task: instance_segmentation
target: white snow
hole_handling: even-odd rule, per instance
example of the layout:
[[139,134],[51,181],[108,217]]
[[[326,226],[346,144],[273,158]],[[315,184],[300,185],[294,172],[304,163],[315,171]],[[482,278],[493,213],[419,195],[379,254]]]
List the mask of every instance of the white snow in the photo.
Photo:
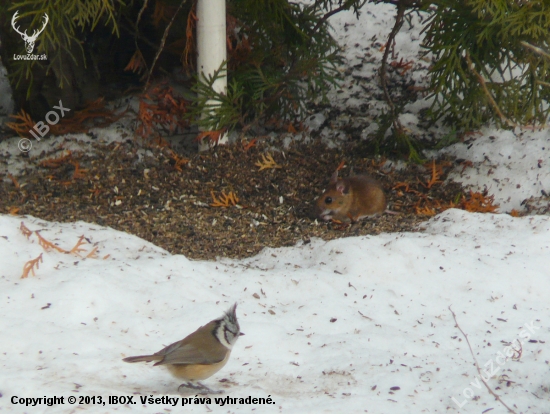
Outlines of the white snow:
[[[30,217],[0,216],[0,411],[36,413],[109,412],[185,412],[384,413],[503,413],[508,411],[483,386],[467,343],[454,322],[450,306],[467,336],[489,387],[518,413],[550,413],[550,216],[513,217],[503,214],[476,214],[450,209],[428,221],[417,233],[398,233],[324,241],[318,239],[293,247],[266,250],[246,260],[191,261],[181,255],[173,255],[135,236],[84,222],[61,224]],[[501,211],[522,210],[522,200],[550,192],[550,136],[548,130],[509,132],[488,127],[466,140],[442,151],[472,162],[455,168],[451,178],[494,195]],[[203,383],[226,392],[222,396],[271,398],[275,404],[230,404],[222,406],[214,400],[194,405],[194,394],[177,393],[179,382],[160,366],[123,363],[123,357],[155,352],[221,315],[233,302],[239,302],[237,313],[244,336],[237,341],[227,366]],[[336,15],[332,24],[345,49],[349,68],[367,56],[370,64],[355,68],[353,74],[377,81],[375,73],[395,11],[394,6],[368,4],[358,22],[350,13]],[[410,27],[406,23],[396,41],[400,59],[415,61],[414,76],[420,80],[428,63],[419,61],[419,22]],[[85,134],[33,142],[33,154],[77,150],[91,151],[91,137]],[[18,137],[0,143],[0,173],[19,174],[28,167],[17,151]],[[35,232],[27,239],[20,230],[21,223],[63,249],[69,251],[83,234],[88,241],[77,255],[41,248]],[[361,105],[363,90],[351,83],[332,96],[342,107]],[[64,405],[26,407],[17,403],[44,396],[64,396]],[[101,141],[124,139],[124,126],[95,131]],[[43,261],[31,276],[21,280],[24,264],[42,254]],[[176,398],[179,409],[167,404],[141,403],[139,397]],[[402,118],[408,128],[416,131],[418,104]],[[311,129],[321,129],[327,116],[321,112],[309,120]],[[108,396],[133,397],[136,404],[108,404]],[[383,104],[374,101],[364,117],[373,117]],[[322,135],[327,141],[343,133],[324,128]],[[96,404],[78,405],[78,397],[95,397]],[[96,257],[85,258],[97,246]],[[68,404],[71,396],[77,397],[77,404]]]
[[465,143],[459,143],[444,149],[442,153],[447,153],[472,162],[471,166],[455,168],[454,172],[449,175],[450,179],[471,187],[476,191],[488,190],[488,193],[495,196],[495,203],[500,205],[500,212],[509,212],[513,209],[523,211],[522,201],[531,197],[545,198],[548,206],[550,206],[550,198],[543,196],[543,192],[550,196],[550,131],[546,129],[539,131],[518,131],[517,133],[490,128],[483,128],[480,132]]
[[[0,402],[8,412],[23,412],[23,407],[11,403],[12,397],[65,396],[65,403],[49,410],[43,405],[24,410],[28,412],[73,412],[75,407],[67,403],[68,396],[128,396],[183,397],[176,391],[179,383],[163,368],[123,363],[122,357],[155,352],[215,318],[236,301],[243,336],[238,341],[225,368],[205,383],[224,390],[229,397],[272,397],[275,406],[255,405],[257,411],[406,413],[480,412],[490,408],[505,412],[480,383],[470,352],[447,307],[452,306],[462,328],[468,335],[479,365],[489,373],[488,385],[520,413],[541,413],[550,406],[549,367],[550,216],[515,218],[505,215],[474,214],[450,209],[427,223],[423,232],[340,239],[329,242],[318,240],[291,248],[268,249],[247,260],[194,261],[168,253],[132,235],[86,223],[63,224],[46,222],[32,217],[0,216],[1,287],[0,331],[4,333],[0,353]],[[83,234],[89,242],[79,256],[43,250],[35,233],[27,239],[18,229],[21,223],[68,251]],[[85,406],[89,412],[105,412],[105,408],[136,412],[160,412],[169,405],[142,405],[138,400],[136,405]],[[24,263],[42,254],[44,259],[33,278],[20,279]],[[522,356],[515,360],[507,343],[521,341]],[[229,405],[231,411],[250,411],[251,405]],[[228,410],[210,399],[209,410]],[[206,412],[204,405],[185,407],[192,412]],[[96,246],[97,258],[82,259]]]

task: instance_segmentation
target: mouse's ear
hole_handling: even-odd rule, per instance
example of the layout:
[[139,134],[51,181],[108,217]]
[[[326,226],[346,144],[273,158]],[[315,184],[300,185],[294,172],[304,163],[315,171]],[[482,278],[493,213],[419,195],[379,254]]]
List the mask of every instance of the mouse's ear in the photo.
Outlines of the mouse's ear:
[[338,170],[336,170],[331,177],[330,182],[332,184],[337,182],[338,180]]
[[345,181],[341,181],[337,183],[336,187],[336,191],[340,193],[342,195],[344,195],[344,193],[348,193],[347,188],[346,190],[346,186],[344,182]]

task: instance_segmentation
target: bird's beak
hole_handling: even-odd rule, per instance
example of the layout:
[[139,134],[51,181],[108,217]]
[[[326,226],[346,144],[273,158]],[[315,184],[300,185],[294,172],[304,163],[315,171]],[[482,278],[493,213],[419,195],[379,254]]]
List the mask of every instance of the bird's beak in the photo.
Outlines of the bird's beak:
[[245,335],[242,331],[241,333],[240,331],[239,336],[244,336]]

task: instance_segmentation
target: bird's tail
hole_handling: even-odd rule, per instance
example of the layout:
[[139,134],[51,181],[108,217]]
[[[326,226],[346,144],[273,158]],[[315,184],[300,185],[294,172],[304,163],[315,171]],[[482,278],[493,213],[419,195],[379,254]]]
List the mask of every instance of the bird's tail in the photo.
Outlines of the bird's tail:
[[154,361],[158,361],[163,358],[161,357],[163,356],[153,355],[145,355],[141,356],[136,356],[128,357],[123,359],[124,362],[132,363],[145,361],[146,362]]

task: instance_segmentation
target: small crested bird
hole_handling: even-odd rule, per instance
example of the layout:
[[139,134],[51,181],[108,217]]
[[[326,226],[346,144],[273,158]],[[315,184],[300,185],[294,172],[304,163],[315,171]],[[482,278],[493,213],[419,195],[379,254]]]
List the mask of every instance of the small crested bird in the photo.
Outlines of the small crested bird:
[[216,319],[201,327],[183,339],[174,343],[151,355],[136,356],[124,358],[123,361],[131,363],[156,361],[154,366],[163,365],[177,378],[187,381],[180,385],[178,390],[183,387],[192,389],[204,393],[218,393],[222,391],[214,391],[197,381],[206,379],[220,370],[228,361],[232,348],[239,336],[244,334],[240,332],[240,328],[236,314],[237,302],[221,317]]

